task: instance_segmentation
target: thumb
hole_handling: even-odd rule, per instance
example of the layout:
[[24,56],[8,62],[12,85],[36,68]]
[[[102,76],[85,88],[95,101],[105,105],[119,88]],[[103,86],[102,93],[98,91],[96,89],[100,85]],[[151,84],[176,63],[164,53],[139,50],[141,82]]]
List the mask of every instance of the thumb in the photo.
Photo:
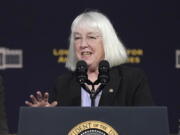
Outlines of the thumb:
[[59,102],[56,101],[52,102],[50,106],[53,107],[57,106],[59,104],[57,103]]

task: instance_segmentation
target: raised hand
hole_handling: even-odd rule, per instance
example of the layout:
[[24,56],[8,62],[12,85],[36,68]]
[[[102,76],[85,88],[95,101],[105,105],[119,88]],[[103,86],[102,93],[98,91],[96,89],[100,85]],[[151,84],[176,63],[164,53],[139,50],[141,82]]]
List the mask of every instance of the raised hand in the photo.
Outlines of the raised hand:
[[43,95],[40,91],[37,91],[36,94],[36,96],[32,95],[30,95],[30,97],[32,101],[33,102],[25,101],[25,104],[31,107],[53,107],[57,106],[58,102],[57,104],[57,101],[55,101],[51,103],[49,103],[48,99],[49,101],[49,95],[46,91]]

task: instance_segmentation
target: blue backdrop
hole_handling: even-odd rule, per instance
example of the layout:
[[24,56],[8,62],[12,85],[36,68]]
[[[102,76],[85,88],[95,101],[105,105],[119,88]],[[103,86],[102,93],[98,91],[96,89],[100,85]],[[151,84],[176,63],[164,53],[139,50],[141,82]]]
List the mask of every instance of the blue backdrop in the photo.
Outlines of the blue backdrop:
[[24,101],[29,99],[29,95],[38,90],[46,91],[52,88],[55,78],[65,72],[64,63],[67,53],[68,43],[68,39],[70,31],[70,25],[74,18],[80,13],[86,9],[97,9],[105,14],[109,17],[122,41],[128,49],[128,52],[130,56],[129,63],[130,66],[137,66],[143,69],[147,74],[152,91],[153,98],[158,106],[168,106],[170,129],[172,133],[177,132],[178,126],[178,119],[180,119],[180,82],[180,53],[179,26],[179,12],[177,8],[177,1],[153,0],[126,0],[112,1],[108,0],[104,1],[90,0],[81,0],[69,1],[65,0],[57,1],[47,1],[49,0],[37,1],[13,0],[11,1],[0,1],[0,59],[3,55],[6,59],[4,63],[0,60],[0,71],[3,76],[5,81],[6,107],[9,128],[11,133],[16,133],[18,120],[19,107],[25,105]]

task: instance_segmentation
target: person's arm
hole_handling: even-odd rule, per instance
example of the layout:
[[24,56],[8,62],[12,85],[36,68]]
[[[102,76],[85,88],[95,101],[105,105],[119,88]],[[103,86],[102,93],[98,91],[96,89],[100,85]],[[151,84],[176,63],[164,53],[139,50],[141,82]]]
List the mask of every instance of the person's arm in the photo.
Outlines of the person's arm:
[[7,135],[8,133],[8,129],[6,117],[4,103],[4,89],[2,77],[0,75],[0,135]]

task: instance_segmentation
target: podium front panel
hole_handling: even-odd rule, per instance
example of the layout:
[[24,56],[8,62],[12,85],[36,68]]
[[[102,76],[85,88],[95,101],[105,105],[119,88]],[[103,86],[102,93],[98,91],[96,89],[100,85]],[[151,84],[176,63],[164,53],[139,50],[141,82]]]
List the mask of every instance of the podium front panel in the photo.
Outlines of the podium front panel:
[[[44,108],[24,107],[20,107],[19,125],[18,130],[18,135],[67,135],[73,128],[79,124],[81,125],[76,130],[72,132],[72,135],[80,135],[84,132],[79,130],[87,130],[85,126],[84,127],[80,124],[87,121],[93,122],[94,121],[105,123],[110,126],[117,131],[119,135],[169,135],[169,128],[167,114],[167,107],[91,107],[93,108],[87,107],[54,107]],[[106,127],[104,125],[104,131],[109,135],[115,135],[115,133],[108,131],[106,131]],[[88,133],[84,133],[84,135],[88,135]],[[101,135],[99,132],[97,135]]]

